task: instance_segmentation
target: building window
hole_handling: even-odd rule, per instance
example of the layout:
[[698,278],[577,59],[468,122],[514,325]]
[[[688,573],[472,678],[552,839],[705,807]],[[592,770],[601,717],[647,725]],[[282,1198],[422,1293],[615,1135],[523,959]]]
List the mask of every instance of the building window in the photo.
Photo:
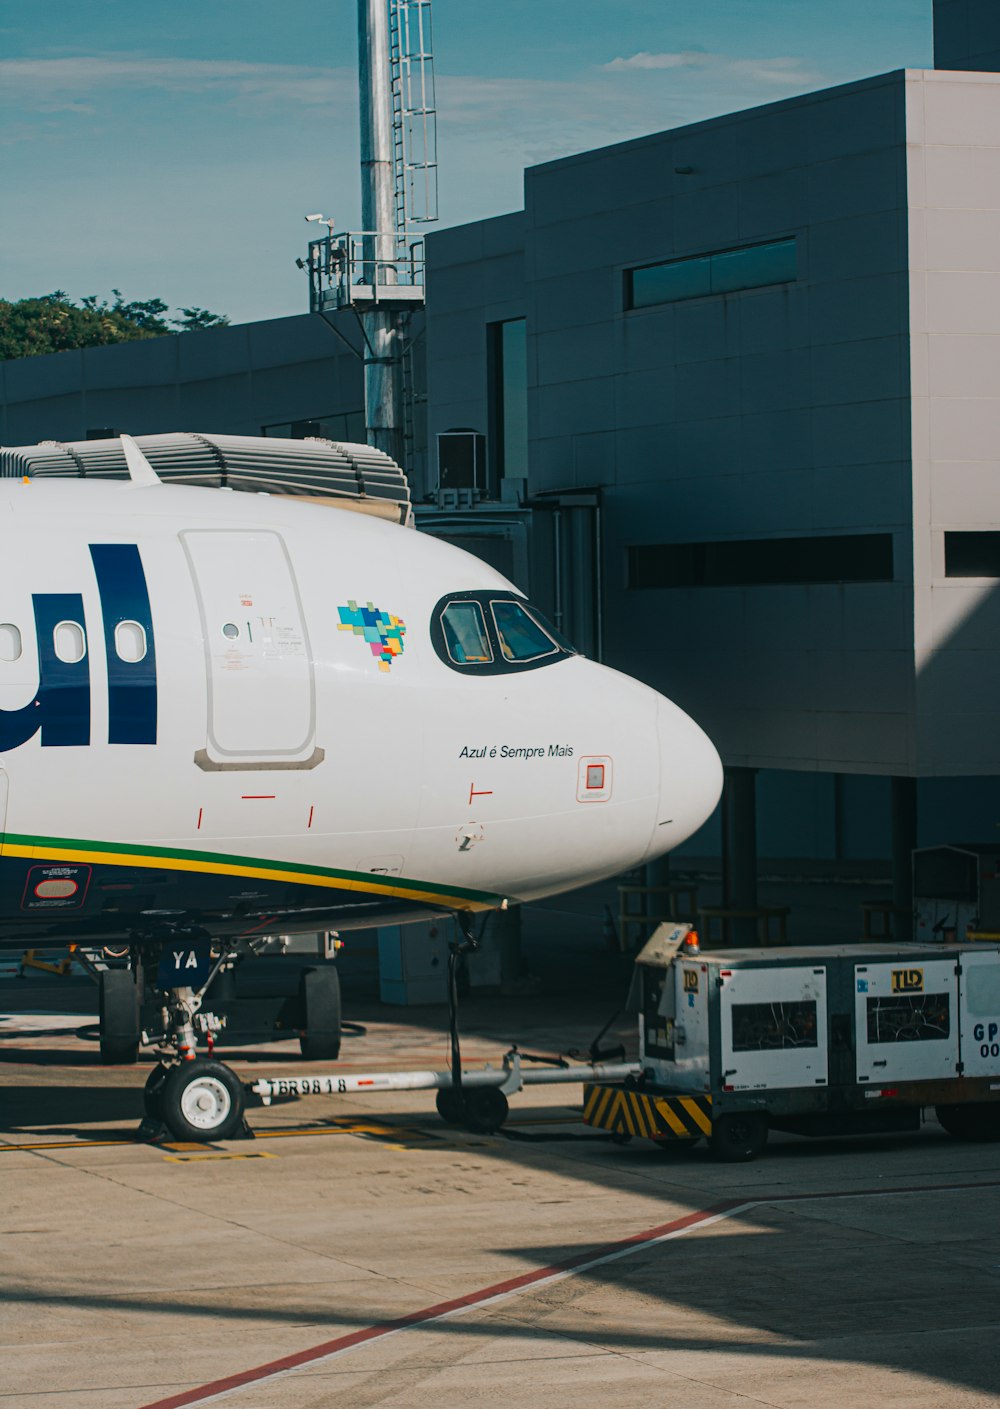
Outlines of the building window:
[[489,438],[492,449],[491,463],[495,483],[505,477],[526,478],[528,473],[527,372],[526,319],[516,319],[488,325],[487,361],[489,385]]
[[945,576],[950,577],[1000,577],[1000,531],[953,531],[945,533]]
[[263,436],[298,439],[316,437],[346,443],[364,444],[366,440],[365,413],[363,409],[337,414],[325,415],[310,419],[267,425],[261,428]]
[[627,309],[638,309],[660,304],[790,282],[798,278],[796,238],[777,241],[639,267],[625,271],[625,305]]
[[633,545],[627,548],[627,586],[634,590],[725,586],[893,581],[893,541],[891,533],[711,542]]

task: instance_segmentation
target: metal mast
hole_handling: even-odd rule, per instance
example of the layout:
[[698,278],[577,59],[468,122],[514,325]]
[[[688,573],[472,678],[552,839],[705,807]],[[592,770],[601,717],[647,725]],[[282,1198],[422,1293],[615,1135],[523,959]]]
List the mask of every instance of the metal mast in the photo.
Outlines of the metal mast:
[[295,261],[310,274],[310,310],[324,316],[349,308],[356,317],[362,331],[367,441],[408,469],[412,469],[414,403],[417,399],[409,370],[412,359],[411,314],[424,305],[424,241],[407,226],[437,220],[436,116],[429,0],[358,0],[360,131],[362,192],[362,231],[333,234],[334,222],[317,213],[305,219],[327,227],[328,235],[310,242],[308,259]]
[[[393,141],[393,99],[389,55],[389,13],[387,0],[358,0],[361,177],[362,181],[362,227],[366,234],[363,241],[364,284],[376,284],[379,270],[384,283],[395,283],[396,186]],[[402,334],[400,313],[376,307],[360,314],[365,341],[364,366],[366,428],[368,442],[402,464],[404,455],[402,428]]]

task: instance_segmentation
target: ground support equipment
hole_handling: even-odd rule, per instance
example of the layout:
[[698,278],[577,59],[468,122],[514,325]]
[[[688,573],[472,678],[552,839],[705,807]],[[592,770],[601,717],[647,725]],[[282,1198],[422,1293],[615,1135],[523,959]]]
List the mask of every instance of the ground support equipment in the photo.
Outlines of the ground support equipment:
[[623,1142],[637,1135],[668,1149],[706,1137],[715,1158],[746,1162],[761,1152],[771,1129],[810,1137],[917,1131],[929,1109],[947,1133],[961,1140],[1000,1140],[1000,949],[980,945],[863,945],[702,950],[689,925],[661,925],[637,957],[629,1007],[639,1015],[639,1076],[610,1086],[595,1082],[585,1086],[584,1121]]

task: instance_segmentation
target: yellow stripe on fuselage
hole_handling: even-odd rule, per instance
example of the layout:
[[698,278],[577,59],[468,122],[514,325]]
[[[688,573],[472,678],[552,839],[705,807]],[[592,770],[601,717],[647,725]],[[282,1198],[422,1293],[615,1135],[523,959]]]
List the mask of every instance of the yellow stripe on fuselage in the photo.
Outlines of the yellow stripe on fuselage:
[[302,885],[419,901],[446,906],[453,909],[478,910],[492,908],[488,902],[478,902],[452,895],[445,891],[436,892],[372,880],[350,879],[306,872],[162,855],[152,856],[124,851],[92,851],[4,842],[2,856],[59,862],[81,862],[97,866],[114,865],[191,873],[230,876]]

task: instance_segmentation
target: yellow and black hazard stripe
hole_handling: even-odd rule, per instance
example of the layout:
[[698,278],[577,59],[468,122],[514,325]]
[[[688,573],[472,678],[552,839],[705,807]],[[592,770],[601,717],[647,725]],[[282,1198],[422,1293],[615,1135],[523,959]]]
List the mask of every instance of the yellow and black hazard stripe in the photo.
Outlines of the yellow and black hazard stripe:
[[676,1096],[656,1095],[622,1086],[585,1083],[583,1117],[585,1123],[614,1133],[658,1140],[699,1138],[709,1136],[712,1128],[711,1096]]

